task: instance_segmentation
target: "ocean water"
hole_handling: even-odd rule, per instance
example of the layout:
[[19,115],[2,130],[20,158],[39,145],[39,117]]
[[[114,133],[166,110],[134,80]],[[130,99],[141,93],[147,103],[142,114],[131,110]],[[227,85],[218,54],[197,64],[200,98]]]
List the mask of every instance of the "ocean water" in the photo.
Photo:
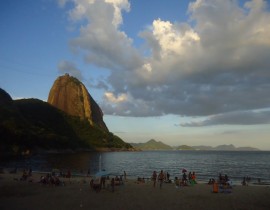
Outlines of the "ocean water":
[[142,177],[149,178],[154,170],[158,171],[163,170],[169,173],[172,178],[182,176],[182,169],[184,168],[188,171],[195,172],[199,181],[207,181],[211,178],[217,178],[220,173],[228,175],[230,179],[236,182],[240,182],[245,176],[251,177],[251,181],[256,182],[259,177],[263,181],[270,182],[270,151],[142,151],[140,152],[106,152],[102,153],[90,152],[84,152],[73,154],[48,154],[38,155],[26,158],[0,160],[0,167],[9,168],[26,168],[31,167],[35,171],[51,171],[52,168],[58,168],[64,170],[71,169],[73,173],[79,173],[86,174],[89,169],[91,174],[95,174],[99,169],[101,164],[101,168],[113,174],[119,175],[126,171],[128,176],[133,178]]

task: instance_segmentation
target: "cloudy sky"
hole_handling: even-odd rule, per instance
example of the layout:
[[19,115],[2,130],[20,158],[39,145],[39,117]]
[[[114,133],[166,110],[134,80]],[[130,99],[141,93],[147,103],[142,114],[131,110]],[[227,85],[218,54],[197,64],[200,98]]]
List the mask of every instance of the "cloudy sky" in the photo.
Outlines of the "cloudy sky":
[[104,120],[111,131],[128,142],[144,142],[153,138],[171,145],[208,145],[233,144],[237,146],[250,146],[270,150],[270,2],[261,0],[199,0],[193,1],[181,0],[25,0],[1,0],[0,5],[0,87],[7,91],[14,99],[23,98],[38,98],[46,101],[49,91],[55,79],[65,73],[69,73],[82,81],[104,112]]

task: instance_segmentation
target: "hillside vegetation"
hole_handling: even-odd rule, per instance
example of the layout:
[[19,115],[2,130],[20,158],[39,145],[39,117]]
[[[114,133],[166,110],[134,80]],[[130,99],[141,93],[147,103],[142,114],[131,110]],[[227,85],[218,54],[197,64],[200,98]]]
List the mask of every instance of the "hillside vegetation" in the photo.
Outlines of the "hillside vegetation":
[[96,150],[101,148],[122,149],[127,150],[132,149],[132,146],[110,132],[106,132],[95,126],[90,126],[88,120],[69,115],[47,103],[37,99],[32,99],[12,100],[8,93],[1,89],[0,90],[0,144],[0,150],[1,154],[20,154],[23,152],[29,152],[44,150],[75,150],[79,149]]

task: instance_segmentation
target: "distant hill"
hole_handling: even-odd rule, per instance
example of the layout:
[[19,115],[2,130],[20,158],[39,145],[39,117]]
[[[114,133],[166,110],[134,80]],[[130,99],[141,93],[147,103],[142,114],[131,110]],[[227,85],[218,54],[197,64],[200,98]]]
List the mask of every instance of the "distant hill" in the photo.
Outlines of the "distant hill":
[[207,146],[201,145],[199,146],[192,146],[192,148],[194,148],[196,150],[213,150],[214,148],[210,146]]
[[229,145],[219,145],[215,147],[207,146],[192,146],[194,149],[199,150],[207,150],[224,151],[259,151],[259,149],[251,147],[235,147],[235,146],[231,144]]
[[79,149],[90,150],[98,150],[102,148],[125,150],[132,150],[132,146],[113,134],[95,125],[91,126],[89,123],[88,119],[81,119],[80,117],[72,116],[58,109],[46,102],[36,99],[32,99],[12,100],[8,93],[1,89],[0,90],[0,154],[20,154],[26,151],[35,152],[42,150],[75,150]]
[[182,145],[174,148],[177,150],[194,150],[194,148],[190,146],[186,145]]
[[214,147],[214,150],[216,150],[229,151],[236,150],[236,147],[234,145],[230,144],[231,145],[221,145]]
[[171,150],[172,148],[172,147],[168,145],[163,143],[164,142],[153,140],[155,139],[152,139],[147,142],[145,143],[130,143],[134,148],[142,150]]
[[248,147],[239,147],[235,149],[238,151],[259,151],[259,149],[258,148]]
[[232,144],[228,145],[219,145],[215,147],[201,145],[199,146],[190,146],[186,145],[174,146],[172,147],[160,141],[157,141],[153,139],[152,139],[145,143],[129,143],[135,148],[141,150],[202,150],[225,151],[259,151],[259,149],[251,147],[236,147],[233,145]]

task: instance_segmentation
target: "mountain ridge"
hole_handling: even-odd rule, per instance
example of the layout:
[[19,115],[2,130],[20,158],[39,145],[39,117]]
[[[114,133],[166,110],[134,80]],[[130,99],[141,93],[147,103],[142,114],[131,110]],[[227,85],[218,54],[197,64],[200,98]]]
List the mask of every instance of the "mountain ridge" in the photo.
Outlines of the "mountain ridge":
[[114,134],[103,129],[96,125],[90,125],[88,119],[70,115],[46,102],[36,99],[27,99],[13,100],[7,92],[0,88],[0,155],[14,155],[38,153],[42,151],[65,151],[69,150],[74,151],[79,151],[84,150],[89,151],[113,151],[117,150],[134,151],[133,147]]
[[133,147],[142,150],[204,150],[223,151],[260,151],[259,149],[252,147],[235,147],[235,146],[231,144],[227,145],[226,144],[222,145],[219,145],[215,147],[209,146],[203,146],[205,145],[197,146],[191,146],[185,145],[175,146],[171,146],[166,144],[161,141],[157,141],[153,139],[150,140],[144,143],[130,143]]
[[168,145],[167,145],[160,141],[157,141],[153,139],[150,140],[145,143],[130,143],[132,146],[138,149],[143,150],[171,150],[172,148]]

